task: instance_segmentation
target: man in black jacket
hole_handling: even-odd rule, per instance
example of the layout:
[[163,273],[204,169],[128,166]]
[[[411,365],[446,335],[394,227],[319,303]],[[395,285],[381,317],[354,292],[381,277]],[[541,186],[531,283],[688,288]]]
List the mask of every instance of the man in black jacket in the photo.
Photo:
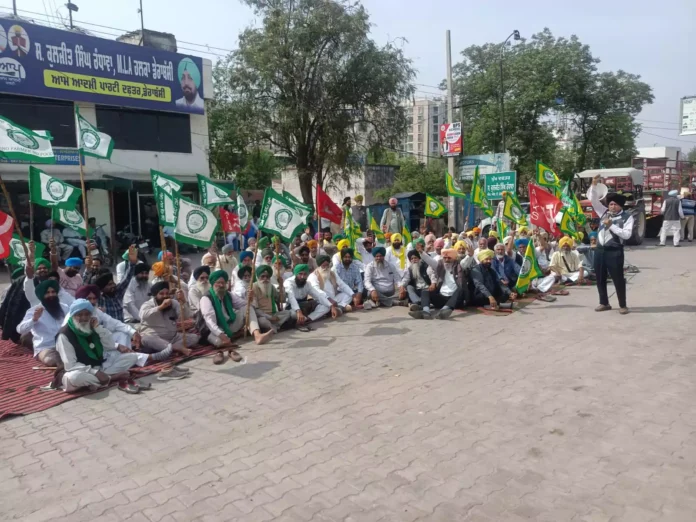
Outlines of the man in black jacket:
[[458,260],[458,255],[456,249],[442,249],[442,258],[436,261],[427,253],[421,253],[421,260],[428,265],[431,282],[430,286],[421,292],[421,310],[414,310],[408,314],[415,318],[431,319],[431,307],[441,307],[440,311],[434,317],[438,319],[446,319],[450,317],[454,309],[467,303],[469,294],[467,284],[467,273]]
[[432,286],[432,290],[436,287],[432,284],[430,275],[428,272],[428,266],[421,258],[421,253],[416,250],[410,250],[407,255],[410,264],[404,272],[403,276],[400,283],[400,299],[404,299],[408,298],[411,303],[409,315],[413,316],[413,313],[421,310],[420,304],[422,297],[422,292],[427,290]]
[[490,250],[481,250],[477,256],[479,264],[472,269],[470,277],[472,285],[473,303],[476,306],[489,306],[493,309],[504,308],[512,308],[517,295],[508,288],[501,284],[499,277],[492,267],[492,261],[494,256],[494,252]]

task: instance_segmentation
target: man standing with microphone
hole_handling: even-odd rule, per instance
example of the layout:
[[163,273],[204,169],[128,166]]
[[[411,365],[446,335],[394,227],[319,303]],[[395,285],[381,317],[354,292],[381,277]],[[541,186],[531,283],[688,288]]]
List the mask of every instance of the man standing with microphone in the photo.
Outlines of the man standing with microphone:
[[608,207],[601,203],[596,189],[601,176],[595,176],[587,195],[595,212],[600,216],[600,226],[598,232],[598,243],[595,253],[594,266],[600,303],[594,311],[601,312],[611,310],[609,303],[607,289],[607,274],[611,275],[620,307],[619,313],[624,315],[629,313],[626,302],[626,283],[623,270],[624,262],[624,242],[631,237],[633,228],[633,217],[623,210],[626,200],[625,196],[616,193],[606,194],[605,200]]

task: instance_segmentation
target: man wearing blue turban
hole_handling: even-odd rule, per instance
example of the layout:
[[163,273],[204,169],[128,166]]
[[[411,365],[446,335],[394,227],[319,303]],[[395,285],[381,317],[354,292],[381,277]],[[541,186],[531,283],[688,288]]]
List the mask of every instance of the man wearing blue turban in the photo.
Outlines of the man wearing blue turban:
[[177,78],[180,82],[181,88],[184,96],[176,101],[176,106],[194,112],[204,112],[204,102],[198,91],[201,85],[201,74],[199,69],[192,59],[187,57],[179,63],[177,71]]

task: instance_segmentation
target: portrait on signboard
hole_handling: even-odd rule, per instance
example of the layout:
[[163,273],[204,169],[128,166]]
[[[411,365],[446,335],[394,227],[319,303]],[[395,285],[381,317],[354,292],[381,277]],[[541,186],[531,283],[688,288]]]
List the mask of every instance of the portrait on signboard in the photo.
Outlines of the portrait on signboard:
[[187,57],[181,60],[178,66],[177,73],[177,79],[180,83],[183,94],[181,98],[176,100],[176,107],[187,109],[197,112],[204,109],[204,102],[199,93],[202,79],[200,71],[192,59]]

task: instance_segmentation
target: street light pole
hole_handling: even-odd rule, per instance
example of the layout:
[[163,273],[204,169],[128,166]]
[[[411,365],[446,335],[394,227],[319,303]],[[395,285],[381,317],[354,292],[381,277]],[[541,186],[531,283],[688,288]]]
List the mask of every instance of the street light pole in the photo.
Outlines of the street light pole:
[[[451,50],[451,43],[450,30],[446,30],[446,74],[447,96],[447,119],[449,124],[453,123],[454,116],[453,85]],[[458,210],[455,197],[449,197],[450,202],[448,216],[449,226],[457,226]],[[451,176],[456,177],[455,170],[455,157],[448,157],[448,171]]]
[[503,67],[503,58],[505,46],[512,36],[516,40],[520,40],[520,34],[518,30],[514,30],[504,41],[501,46],[499,65],[500,65],[500,100],[501,114],[500,119],[501,129],[502,153],[506,153],[506,148],[505,125],[504,121],[505,117],[504,106],[504,90]]

